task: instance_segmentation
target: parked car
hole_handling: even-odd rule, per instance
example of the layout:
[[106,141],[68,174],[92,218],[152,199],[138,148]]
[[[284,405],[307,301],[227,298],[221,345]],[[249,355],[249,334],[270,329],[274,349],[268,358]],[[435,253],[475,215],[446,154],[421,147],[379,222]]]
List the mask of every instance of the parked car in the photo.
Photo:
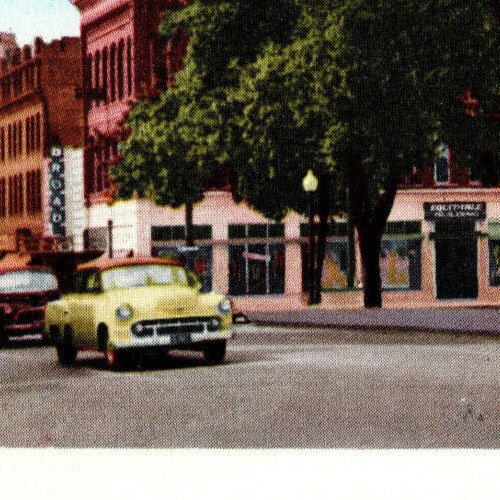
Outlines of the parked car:
[[44,327],[45,311],[47,303],[56,299],[60,296],[59,286],[57,277],[47,268],[23,265],[17,266],[11,266],[4,268],[0,267],[0,346],[6,345],[10,337],[43,333]]
[[68,293],[64,294],[60,300],[50,303],[47,308],[46,333],[56,346],[59,362],[64,365],[73,365],[79,350],[98,350],[105,354],[106,365],[111,368],[120,368],[130,355],[139,355],[147,351],[167,351],[171,349],[186,349],[203,351],[206,362],[217,363],[224,361],[227,340],[233,336],[232,308],[230,302],[225,296],[215,293],[201,293],[199,280],[176,261],[159,258],[129,258],[125,259],[101,259],[79,266]]

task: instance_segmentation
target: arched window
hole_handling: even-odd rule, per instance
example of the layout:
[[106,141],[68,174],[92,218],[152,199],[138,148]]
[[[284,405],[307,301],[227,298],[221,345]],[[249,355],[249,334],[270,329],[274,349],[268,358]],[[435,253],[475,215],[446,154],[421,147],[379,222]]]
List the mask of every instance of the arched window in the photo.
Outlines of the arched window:
[[132,41],[130,37],[129,37],[127,41],[127,87],[128,95],[130,96],[132,95],[133,85],[133,78],[132,51]]
[[[94,66],[95,66],[94,75],[94,86],[93,86],[96,91],[99,92],[100,88],[101,81],[100,74],[100,70],[101,58],[100,51],[97,51],[95,55]],[[100,98],[99,100],[98,95],[97,93],[94,97],[96,106],[100,106]]]
[[116,99],[116,45],[112,44],[110,51],[110,71],[109,75],[110,79],[110,99],[113,103]]
[[102,72],[103,70],[102,79],[102,87],[103,95],[105,103],[109,102],[108,101],[108,70],[109,72],[108,63],[108,49],[107,47],[103,49],[102,54]]
[[117,73],[118,95],[118,100],[122,100],[124,96],[124,84],[125,86],[124,77],[124,59],[125,55],[124,46],[124,41],[121,39],[118,45],[117,62]]

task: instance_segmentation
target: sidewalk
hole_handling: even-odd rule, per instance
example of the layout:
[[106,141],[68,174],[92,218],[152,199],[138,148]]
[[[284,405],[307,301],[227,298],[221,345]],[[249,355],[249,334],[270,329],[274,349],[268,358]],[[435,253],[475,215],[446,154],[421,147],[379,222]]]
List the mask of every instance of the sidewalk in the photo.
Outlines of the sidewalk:
[[400,329],[422,331],[440,331],[458,333],[500,334],[500,308],[465,308],[461,309],[427,308],[423,309],[339,310],[328,310],[314,307],[315,308],[298,311],[282,312],[255,312],[247,314],[248,321],[260,324],[287,326],[304,326],[349,328],[383,330],[389,330]]

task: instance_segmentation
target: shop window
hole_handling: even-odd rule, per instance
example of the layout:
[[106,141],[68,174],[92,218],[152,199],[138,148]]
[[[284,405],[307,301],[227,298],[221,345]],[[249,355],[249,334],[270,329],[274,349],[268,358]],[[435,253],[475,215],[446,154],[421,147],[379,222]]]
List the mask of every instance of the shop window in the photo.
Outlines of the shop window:
[[[185,225],[170,225],[168,226],[153,226],[151,230],[152,232],[152,239],[154,242],[181,241],[186,239]],[[212,227],[209,225],[193,225],[193,236],[194,240],[212,240]]]
[[251,224],[249,225],[229,225],[229,239],[234,240],[255,240],[262,239],[261,243],[257,241],[236,243],[229,245],[229,294],[234,296],[283,294],[285,290],[285,243],[270,242],[268,238],[284,238],[284,224]]
[[490,222],[488,226],[489,240],[489,285],[496,287],[500,286],[500,221],[498,222]]
[[[211,245],[197,245],[195,250],[185,251],[183,244],[186,238],[185,225],[172,225],[170,226],[152,226],[152,254],[161,257],[173,257],[178,259],[183,266],[195,273],[202,283],[201,291],[206,292],[211,291],[213,286],[213,250]],[[212,240],[212,227],[208,225],[193,225],[193,236],[195,241]]]
[[421,244],[420,240],[410,240],[400,239],[398,240],[384,240],[382,243],[380,264],[381,272],[382,287],[384,290],[407,289],[417,290],[421,288]]
[[[329,222],[327,228],[327,237],[332,237],[343,236],[347,237],[348,231],[348,226],[346,221],[338,221],[333,222]],[[309,237],[309,223],[302,223],[300,226],[300,237]],[[318,224],[316,224],[316,235],[318,230]]]
[[245,225],[241,225],[229,225],[228,231],[229,239],[247,239],[270,238],[284,238],[284,224],[249,224]]

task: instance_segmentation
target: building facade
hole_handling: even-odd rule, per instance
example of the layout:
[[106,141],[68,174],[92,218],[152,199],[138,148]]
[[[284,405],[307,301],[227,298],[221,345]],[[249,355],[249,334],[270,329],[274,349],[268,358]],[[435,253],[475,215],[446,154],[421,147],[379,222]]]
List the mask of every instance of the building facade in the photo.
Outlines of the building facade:
[[[28,246],[40,243],[44,237],[57,236],[72,236],[82,241],[84,221],[83,201],[78,208],[78,183],[82,184],[83,118],[83,107],[75,96],[75,89],[81,85],[81,46],[78,38],[64,38],[47,44],[37,37],[33,48],[28,45],[14,50],[11,58],[0,60],[0,249],[12,251],[18,249],[21,241]],[[61,153],[61,163],[66,154],[66,183],[69,187],[74,181],[73,193],[68,189],[68,206],[59,207],[62,218],[68,213],[70,223],[67,234],[52,234],[51,214],[52,188],[55,182],[49,173],[51,149],[55,145]]]
[[[265,219],[244,203],[235,204],[228,190],[214,190],[207,192],[203,201],[194,207],[193,220],[197,251],[191,254],[185,247],[184,211],[161,208],[146,200],[113,201],[113,187],[108,176],[108,168],[116,157],[121,125],[128,110],[137,97],[165,88],[172,83],[173,76],[181,67],[187,40],[181,37],[174,42],[161,39],[156,32],[164,10],[182,7],[186,0],[156,1],[134,0],[71,0],[81,12],[82,50],[85,63],[83,96],[85,113],[85,197],[88,211],[87,246],[116,254],[178,255],[185,259],[202,279],[204,290],[215,289],[229,294],[241,310],[262,309],[296,309],[304,306],[307,270],[307,224],[298,214],[291,214],[280,224]],[[446,147],[432,167],[425,167],[405,181],[399,190],[383,241],[381,259],[384,303],[390,306],[453,305],[494,304],[500,302],[500,188],[483,188],[469,179],[466,170],[455,166]],[[360,252],[350,248],[346,221],[337,220],[330,225],[323,277],[323,304],[327,307],[356,307],[362,304]],[[349,287],[349,273],[355,269],[355,287]]]

